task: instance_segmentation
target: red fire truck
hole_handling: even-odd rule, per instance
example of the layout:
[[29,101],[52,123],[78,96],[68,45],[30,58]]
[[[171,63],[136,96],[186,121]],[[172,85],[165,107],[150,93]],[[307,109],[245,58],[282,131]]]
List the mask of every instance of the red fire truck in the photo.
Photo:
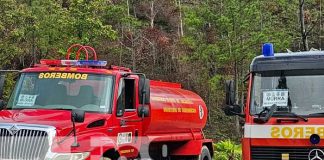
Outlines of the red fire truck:
[[[201,97],[190,91],[182,89],[180,84],[148,80],[142,73],[133,73],[130,69],[116,66],[106,67],[107,61],[98,61],[95,50],[91,47],[76,44],[70,47],[67,52],[66,60],[42,60],[33,67],[24,69],[19,74],[19,78],[8,102],[0,101],[0,159],[68,160],[125,159],[149,158],[156,159],[189,159],[210,160],[213,155],[213,148],[211,139],[205,139],[202,129],[206,125],[207,113],[207,108]],[[75,60],[70,60],[71,51],[76,50]],[[3,86],[3,80],[1,80],[0,90]],[[82,54],[84,60],[79,60]],[[93,60],[88,59],[92,56]]]
[[263,45],[263,55],[255,57],[251,64],[247,81],[249,85],[245,105],[239,105],[235,104],[235,85],[232,81],[228,81],[226,87],[226,106],[224,110],[227,115],[239,115],[245,119],[244,131],[244,135],[242,139],[243,157],[244,160],[320,160],[324,159],[324,141],[320,140],[324,137],[324,100],[323,96],[324,86],[324,52],[320,51],[313,51],[293,53],[282,53],[274,54],[273,45],[268,43]]

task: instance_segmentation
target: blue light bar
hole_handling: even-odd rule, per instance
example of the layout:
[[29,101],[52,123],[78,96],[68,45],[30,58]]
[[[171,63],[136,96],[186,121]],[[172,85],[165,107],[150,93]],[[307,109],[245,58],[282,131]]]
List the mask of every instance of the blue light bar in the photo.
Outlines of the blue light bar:
[[270,57],[274,56],[274,48],[272,43],[265,43],[264,45],[263,43],[262,52],[263,56],[266,57]]
[[84,66],[105,66],[107,65],[107,61],[90,60],[78,60],[77,65]]

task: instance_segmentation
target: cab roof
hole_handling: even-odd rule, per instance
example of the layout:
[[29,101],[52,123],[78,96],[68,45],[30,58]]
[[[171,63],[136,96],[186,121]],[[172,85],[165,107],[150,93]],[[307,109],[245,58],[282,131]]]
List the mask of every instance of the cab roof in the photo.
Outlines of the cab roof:
[[33,67],[24,69],[21,72],[63,72],[67,72],[84,73],[101,74],[105,74],[114,75],[126,73],[132,73],[132,71],[128,68],[116,66],[104,67],[106,68],[100,67],[86,67],[68,66],[56,66],[40,65],[38,64]]
[[31,68],[27,68],[22,70],[21,72],[25,73],[26,72],[74,72],[85,73],[102,74],[115,74],[117,73],[112,70],[104,69],[93,68],[69,67],[33,67]]
[[306,52],[302,52],[282,53],[277,53],[273,55],[275,56],[267,56],[261,55],[254,58],[250,66],[250,71],[253,72],[271,71],[280,70],[307,70],[320,69],[324,69],[324,51],[310,51]]

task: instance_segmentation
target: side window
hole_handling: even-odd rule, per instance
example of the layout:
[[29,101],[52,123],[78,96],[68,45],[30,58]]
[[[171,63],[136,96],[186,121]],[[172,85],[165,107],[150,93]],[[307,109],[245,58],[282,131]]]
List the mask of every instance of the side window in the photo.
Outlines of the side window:
[[130,110],[135,109],[135,80],[133,79],[125,79],[125,108],[126,110]]
[[119,83],[118,93],[117,106],[117,116],[122,116],[124,114],[125,106],[125,84],[124,79],[121,79]]
[[122,78],[119,84],[118,96],[117,105],[118,103],[117,112],[117,116],[122,116],[125,110],[128,111],[133,111],[135,108],[135,80],[133,79],[126,79]]

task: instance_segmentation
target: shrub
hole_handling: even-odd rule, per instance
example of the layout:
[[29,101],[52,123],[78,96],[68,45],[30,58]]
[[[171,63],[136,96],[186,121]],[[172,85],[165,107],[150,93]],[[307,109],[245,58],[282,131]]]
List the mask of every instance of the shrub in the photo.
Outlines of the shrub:
[[238,145],[233,142],[234,141],[228,140],[224,140],[219,142],[215,144],[214,145],[215,150],[214,159],[217,160],[241,160],[242,152],[242,150],[241,145]]

